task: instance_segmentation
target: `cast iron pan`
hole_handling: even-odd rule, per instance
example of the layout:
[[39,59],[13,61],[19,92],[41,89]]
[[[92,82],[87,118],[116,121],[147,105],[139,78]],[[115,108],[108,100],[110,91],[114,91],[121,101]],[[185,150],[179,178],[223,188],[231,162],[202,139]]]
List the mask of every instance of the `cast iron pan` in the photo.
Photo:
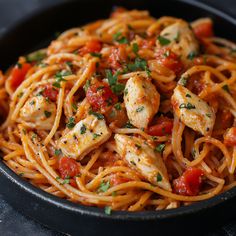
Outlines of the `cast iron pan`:
[[[236,189],[232,189],[211,199],[176,209],[161,211],[155,211],[131,213],[125,212],[112,212],[111,216],[104,215],[104,210],[93,207],[88,207],[72,203],[62,199],[53,196],[33,186],[19,177],[0,161],[0,192],[9,203],[17,209],[45,225],[58,231],[76,235],[137,235],[150,234],[169,235],[186,234],[191,235],[200,233],[233,218],[236,207],[235,200],[233,199],[236,195]],[[87,0],[71,1],[67,0],[59,5],[45,9],[24,19],[12,28],[7,31],[0,39],[0,65],[1,69],[5,69],[17,60],[18,56],[47,45],[53,38],[56,31],[60,31],[98,19],[108,17],[113,6],[123,6],[129,9],[135,8],[149,10],[153,16],[158,17],[165,15],[169,15],[183,18],[190,21],[200,17],[211,16],[215,23],[215,31],[217,35],[236,41],[236,21],[229,16],[219,11],[200,3],[189,3],[185,1],[147,0]]]

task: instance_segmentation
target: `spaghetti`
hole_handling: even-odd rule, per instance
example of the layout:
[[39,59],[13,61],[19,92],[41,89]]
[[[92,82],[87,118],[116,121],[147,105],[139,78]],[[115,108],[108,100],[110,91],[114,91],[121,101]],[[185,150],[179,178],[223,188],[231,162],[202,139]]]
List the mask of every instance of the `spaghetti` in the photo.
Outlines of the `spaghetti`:
[[64,32],[46,48],[19,58],[18,62],[4,74],[0,72],[0,101],[2,124],[0,134],[0,147],[3,159],[7,166],[23,178],[39,188],[53,195],[84,205],[103,207],[108,215],[113,210],[139,211],[167,209],[174,208],[210,198],[235,186],[236,148],[236,129],[235,125],[236,109],[235,99],[236,95],[236,45],[225,39],[214,37],[211,20],[207,18],[200,19],[190,24],[181,19],[170,17],[152,18],[147,11],[127,10],[119,7],[108,19],[99,21]]

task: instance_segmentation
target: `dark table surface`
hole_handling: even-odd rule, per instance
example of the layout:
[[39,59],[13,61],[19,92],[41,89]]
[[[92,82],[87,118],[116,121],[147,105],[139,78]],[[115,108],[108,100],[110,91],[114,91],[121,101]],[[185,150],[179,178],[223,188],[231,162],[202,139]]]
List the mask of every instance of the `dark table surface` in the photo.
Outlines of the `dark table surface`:
[[[5,200],[4,201],[0,193],[0,235],[7,236],[26,236],[30,235],[35,236],[61,236],[62,234],[56,232],[46,228],[33,220],[26,217],[14,210]],[[33,12],[50,5],[55,5],[59,2],[67,1],[65,0],[0,0],[0,37],[4,32],[5,30],[26,15]],[[208,4],[224,11],[236,18],[236,0],[198,0]],[[236,236],[236,216],[234,221],[228,223],[222,227],[216,226],[214,231],[208,232],[203,231],[202,235],[209,236]]]

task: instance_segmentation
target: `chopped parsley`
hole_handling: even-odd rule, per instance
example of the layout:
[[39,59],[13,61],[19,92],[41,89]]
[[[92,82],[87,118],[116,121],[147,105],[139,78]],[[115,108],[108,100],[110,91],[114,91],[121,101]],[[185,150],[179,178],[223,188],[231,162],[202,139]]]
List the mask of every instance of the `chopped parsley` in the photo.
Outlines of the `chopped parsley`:
[[57,157],[58,156],[62,153],[61,149],[55,149],[54,153]]
[[85,134],[86,133],[86,129],[87,129],[85,125],[83,123],[80,129],[80,134]]
[[71,61],[66,61],[65,64],[69,66],[71,68],[73,65]]
[[31,137],[32,141],[37,137],[37,134],[33,133]]
[[229,93],[230,91],[228,85],[224,85],[223,87],[222,85],[222,89]]
[[116,94],[118,95],[122,93],[124,91],[125,85],[118,82],[118,76],[120,72],[117,72],[113,75],[111,70],[107,69],[109,70],[106,70],[106,75],[108,79],[108,82],[110,86],[112,91]]
[[87,80],[84,86],[83,85],[83,89],[85,90],[86,93],[91,84],[91,81],[89,80]]
[[106,182],[102,181],[98,189],[98,192],[106,192],[110,187],[110,182],[108,181]]
[[128,91],[127,87],[124,91],[124,94],[125,96],[128,95]]
[[69,184],[70,182],[70,177],[68,176],[64,178],[66,179],[62,180],[64,181],[60,183],[60,185]]
[[165,56],[163,57],[167,57],[166,58],[170,56],[170,50],[166,50],[168,51],[165,51],[163,55]]
[[46,56],[46,52],[40,50],[38,51],[37,51],[26,56],[26,61],[31,63],[32,62],[39,62],[43,60]]
[[179,108],[181,108],[179,109],[185,108],[189,110],[191,109],[195,109],[196,108],[195,105],[192,104],[188,102],[189,103],[184,103],[180,104]]
[[132,46],[132,50],[137,56],[139,49],[139,47],[137,43],[133,43]]
[[197,55],[197,53],[193,51],[194,52],[191,52],[189,53],[187,58],[190,60],[193,60]]
[[191,98],[191,95],[190,94],[186,94],[186,98],[187,97]]
[[131,164],[136,166],[136,164],[132,159],[130,162]]
[[136,112],[140,112],[144,110],[144,106],[141,106],[137,108],[136,111]]
[[110,206],[106,206],[104,209],[105,214],[107,215],[111,215],[111,211],[112,211]]
[[21,92],[16,96],[19,98],[21,98],[23,96],[23,92]]
[[72,103],[72,107],[76,112],[77,108],[77,105],[74,103]]
[[135,144],[135,146],[137,149],[141,149],[141,145],[137,144]]
[[157,178],[157,182],[158,182],[162,181],[162,175],[161,177],[160,173],[158,173]]
[[97,139],[96,138],[101,136],[101,134],[95,133],[93,133],[93,140]]
[[135,71],[139,69],[145,70],[147,68],[147,64],[146,60],[138,57],[136,59],[135,57],[135,62],[132,64],[128,64],[127,66],[130,71]]
[[56,82],[53,83],[53,86],[59,88],[61,88],[60,82],[65,81],[67,81],[63,78],[72,74],[70,71],[60,71],[62,72],[58,72],[55,74]]
[[187,80],[188,82],[189,77],[181,77],[178,83],[183,86],[186,86],[187,84]]
[[151,136],[151,138],[153,141],[157,141],[158,139],[158,137],[156,136]]
[[207,113],[206,112],[206,116],[210,118],[211,118],[211,114]]
[[121,110],[121,104],[120,103],[116,103],[114,106],[116,110]]
[[90,115],[94,115],[98,120],[103,120],[104,118],[104,116],[102,114],[95,112],[91,110],[89,112]]
[[67,124],[65,125],[70,129],[72,129],[75,125],[75,118],[74,117],[70,117]]
[[129,122],[127,122],[124,126],[124,128],[134,128],[134,126]]
[[157,39],[158,39],[159,43],[163,46],[170,44],[171,41],[168,39],[160,35],[159,35]]
[[101,53],[91,52],[90,55],[94,57],[102,58],[102,54]]
[[30,104],[31,106],[35,104],[35,101],[34,100],[30,102]]
[[48,111],[45,110],[44,113],[45,117],[49,118],[50,117],[52,113]]
[[154,150],[155,151],[161,153],[163,152],[165,148],[165,144],[160,144],[157,146],[156,147]]
[[113,40],[121,44],[128,44],[128,39],[124,36],[123,36],[121,32],[117,32],[117,33],[113,35]]

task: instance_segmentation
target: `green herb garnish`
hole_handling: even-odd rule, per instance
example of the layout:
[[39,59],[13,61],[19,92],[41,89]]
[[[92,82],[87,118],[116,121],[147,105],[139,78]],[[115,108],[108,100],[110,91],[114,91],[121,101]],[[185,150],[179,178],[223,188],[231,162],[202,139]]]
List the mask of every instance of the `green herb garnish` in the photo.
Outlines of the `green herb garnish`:
[[121,44],[128,44],[128,39],[124,36],[123,36],[121,32],[117,32],[115,35],[114,33],[113,40]]
[[98,192],[106,192],[110,187],[110,182],[108,181],[106,182],[102,181],[98,189]]
[[83,89],[85,90],[86,93],[91,84],[91,81],[89,80],[87,80],[84,86],[83,85]]
[[75,118],[74,117],[70,117],[67,124],[65,125],[70,129],[72,129],[75,125]]
[[164,37],[159,35],[158,38],[157,38],[161,45],[164,46],[170,44],[171,41],[168,39]]
[[83,123],[80,129],[80,134],[82,134],[86,133],[86,127]]
[[34,52],[26,56],[26,61],[31,63],[32,62],[39,62],[43,60],[46,56],[47,55],[46,52],[40,50],[35,52]]
[[116,110],[121,110],[121,104],[120,103],[116,103],[114,106]]
[[45,110],[44,113],[45,117],[49,118],[50,117],[52,113],[48,111]]
[[162,153],[164,151],[165,145],[166,144],[159,144],[154,150],[157,152]]
[[132,50],[137,56],[139,49],[139,47],[137,43],[133,43],[132,46]]
[[91,52],[90,55],[94,57],[102,58],[102,54],[101,53]]
[[94,115],[98,120],[103,120],[104,118],[104,116],[102,114],[95,112],[91,110],[89,112],[90,115]]
[[181,103],[179,107],[180,109],[185,108],[189,110],[191,109],[195,109],[196,108],[195,105],[194,105],[190,103],[182,103],[182,105]]
[[190,60],[193,60],[197,55],[197,53],[193,51],[194,52],[191,52],[189,53],[187,58]]
[[97,139],[96,138],[101,136],[101,134],[95,133],[93,133],[93,140]]
[[108,82],[113,92],[118,95],[122,93],[125,87],[125,85],[120,83],[118,83],[118,76],[120,73],[121,72],[117,72],[113,75],[111,71],[112,70],[106,70],[106,75],[108,79]]
[[223,87],[222,85],[222,89],[229,93],[230,93],[230,91],[228,85],[224,85]]
[[144,106],[141,106],[137,108],[136,111],[136,112],[140,112],[144,110]]
[[55,149],[54,153],[57,157],[58,156],[62,153],[61,149]]
[[112,211],[110,206],[106,206],[104,209],[105,214],[107,215],[111,215],[111,211]]
[[157,178],[157,182],[158,182],[162,181],[162,177],[158,172]]

